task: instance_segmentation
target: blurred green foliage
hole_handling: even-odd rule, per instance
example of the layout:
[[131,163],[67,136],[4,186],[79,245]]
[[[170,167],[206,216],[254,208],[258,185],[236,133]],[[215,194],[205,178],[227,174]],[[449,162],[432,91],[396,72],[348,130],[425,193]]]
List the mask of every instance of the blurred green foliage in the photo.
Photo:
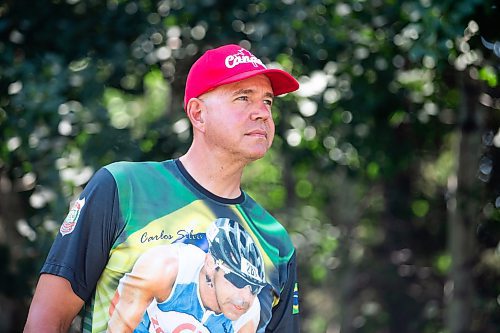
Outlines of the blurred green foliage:
[[[480,36],[492,43],[500,41],[498,7],[494,0],[369,0],[344,1],[330,0],[233,1],[153,0],[48,0],[42,1],[10,0],[0,3],[0,280],[16,284],[0,283],[1,320],[0,331],[21,331],[38,269],[71,202],[98,168],[116,160],[161,160],[180,156],[190,144],[190,128],[182,110],[183,87],[189,66],[205,49],[227,43],[239,43],[261,57],[271,67],[282,67],[300,79],[302,89],[275,101],[277,136],[270,154],[249,166],[244,175],[244,188],[285,223],[298,250],[303,332],[449,332],[445,319],[453,258],[448,248],[452,190],[456,187],[461,133],[476,133],[480,141],[474,155],[464,157],[477,162],[477,191],[467,197],[478,207],[474,224],[476,247],[470,268],[474,283],[474,311],[468,332],[499,332],[500,218],[500,94],[498,90],[499,58],[481,42]],[[464,95],[471,95],[481,111],[471,119],[463,116]],[[480,93],[464,88],[464,84],[475,85]]]

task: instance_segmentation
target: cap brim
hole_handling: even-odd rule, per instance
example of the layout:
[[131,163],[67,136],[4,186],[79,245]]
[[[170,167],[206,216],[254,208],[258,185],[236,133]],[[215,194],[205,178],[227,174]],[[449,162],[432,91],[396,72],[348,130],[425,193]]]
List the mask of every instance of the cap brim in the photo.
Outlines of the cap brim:
[[286,72],[282,70],[278,69],[260,69],[252,71],[247,71],[230,77],[217,83],[217,86],[233,83],[239,81],[262,74],[267,76],[270,80],[274,95],[277,96],[295,91],[299,88],[299,84],[297,80],[292,76]]

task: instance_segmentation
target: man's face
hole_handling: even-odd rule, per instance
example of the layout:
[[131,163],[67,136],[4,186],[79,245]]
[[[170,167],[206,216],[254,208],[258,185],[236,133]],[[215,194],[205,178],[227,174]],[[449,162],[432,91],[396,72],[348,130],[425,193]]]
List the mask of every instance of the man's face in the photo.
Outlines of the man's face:
[[272,118],[271,109],[273,98],[273,92],[269,79],[264,75],[259,75],[238,82],[221,86],[199,97],[206,107],[205,119],[205,137],[208,143],[213,149],[212,153],[222,153],[230,157],[252,161],[263,157],[272,144],[275,132],[274,122]]
[[215,272],[214,279],[214,287],[218,305],[221,312],[229,319],[233,321],[238,319],[250,309],[257,295],[253,293],[249,285],[242,288],[238,288],[225,278],[223,270],[220,269]]

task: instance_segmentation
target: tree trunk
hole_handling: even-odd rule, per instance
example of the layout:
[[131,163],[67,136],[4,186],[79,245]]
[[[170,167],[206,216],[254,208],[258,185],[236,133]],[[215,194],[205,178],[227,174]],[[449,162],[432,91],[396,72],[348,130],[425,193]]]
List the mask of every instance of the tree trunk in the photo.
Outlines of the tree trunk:
[[460,125],[457,139],[456,166],[456,173],[449,182],[448,187],[449,194],[448,205],[448,244],[451,257],[451,264],[446,291],[448,309],[447,316],[447,325],[449,333],[464,333],[472,331],[473,306],[475,291],[472,271],[476,255],[475,229],[480,210],[478,197],[479,195],[478,164],[481,147],[481,107],[478,102],[478,87],[464,72],[460,78],[462,99],[460,109]]
[[15,287],[14,279],[19,278],[19,273],[17,264],[24,255],[24,250],[23,248],[24,240],[16,228],[16,222],[26,219],[24,206],[20,194],[16,191],[15,187],[0,167],[0,257],[6,261],[0,262],[1,271],[0,276],[13,284],[8,286],[4,285],[0,287],[0,332],[14,332],[21,331],[27,314],[27,305],[22,299],[15,299],[16,295],[12,296],[11,292]]
[[340,333],[352,333],[356,331],[355,320],[359,313],[359,299],[358,294],[360,290],[360,278],[359,274],[358,263],[353,252],[360,244],[355,244],[356,240],[355,229],[360,218],[359,199],[356,192],[356,184],[349,179],[346,171],[341,169],[333,179],[335,194],[329,206],[332,210],[329,215],[334,217],[333,219],[341,231],[342,236],[339,240],[338,256],[342,264],[338,272],[338,288],[341,292],[338,302],[340,311]]

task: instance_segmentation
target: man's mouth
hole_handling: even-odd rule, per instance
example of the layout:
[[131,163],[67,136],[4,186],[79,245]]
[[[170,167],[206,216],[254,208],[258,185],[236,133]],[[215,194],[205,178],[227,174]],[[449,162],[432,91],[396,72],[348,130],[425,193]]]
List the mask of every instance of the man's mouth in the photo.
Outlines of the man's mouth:
[[255,130],[248,132],[247,135],[256,137],[260,137],[267,138],[267,132],[264,130]]
[[243,304],[244,305],[239,305],[232,303],[233,307],[239,312],[244,312],[249,308]]

